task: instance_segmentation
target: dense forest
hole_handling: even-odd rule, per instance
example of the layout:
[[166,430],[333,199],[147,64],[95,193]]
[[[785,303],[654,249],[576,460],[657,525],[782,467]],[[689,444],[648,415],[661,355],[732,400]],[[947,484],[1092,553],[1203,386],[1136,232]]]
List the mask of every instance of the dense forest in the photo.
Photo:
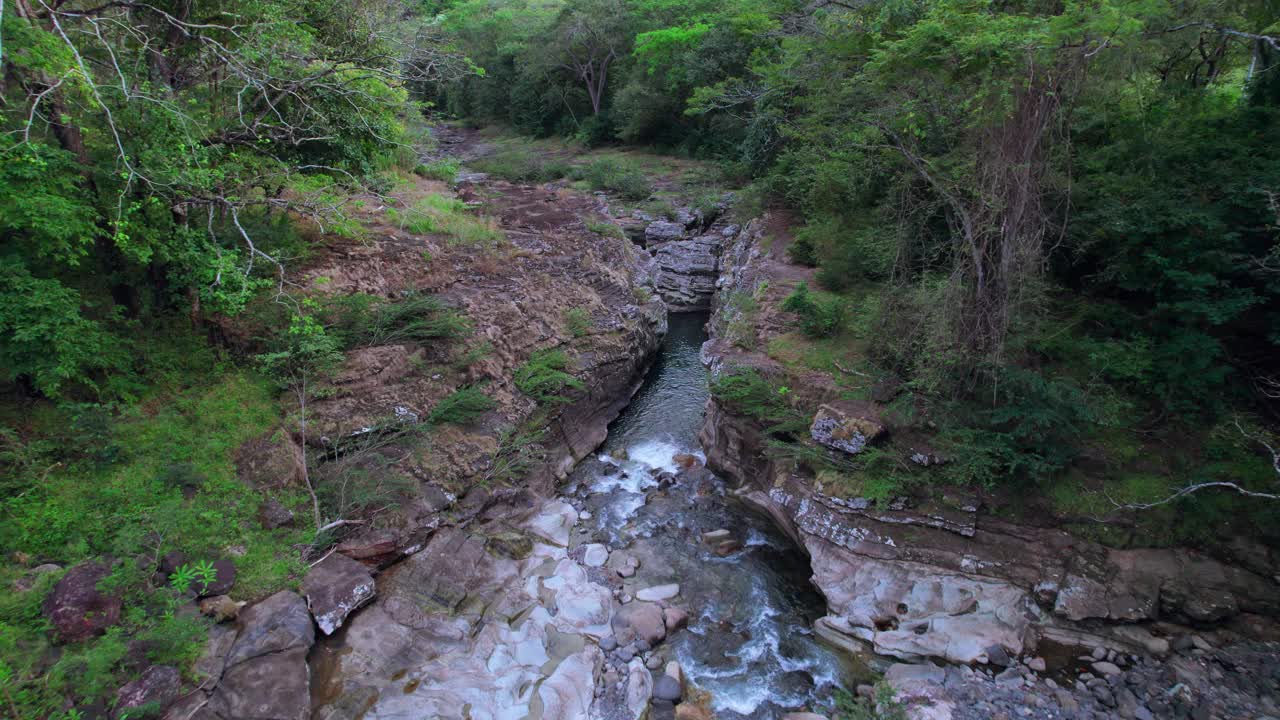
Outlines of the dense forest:
[[[862,372],[897,387],[892,412],[926,419],[951,484],[1059,497],[1081,520],[1124,509],[1156,518],[1149,543],[1206,543],[1234,531],[1280,544],[1280,4],[1275,0],[1098,0],[1059,2],[967,0],[157,0],[153,1],[0,0],[0,505],[6,584],[36,564],[210,548],[246,542],[237,526],[258,511],[225,461],[226,453],[307,404],[308,384],[332,372],[365,324],[377,324],[388,306],[320,306],[289,274],[329,237],[359,236],[355,214],[421,165],[431,123],[453,121],[591,148],[637,147],[713,166],[744,219],[770,209],[797,219],[790,260],[818,271],[787,303],[807,337],[855,342]],[[123,634],[44,660],[37,594],[0,595],[0,700],[16,717],[77,717],[62,699],[101,695],[131,652]],[[310,525],[248,543],[240,574],[248,596],[275,587],[304,561],[279,559],[272,547],[329,545],[343,515],[296,488]],[[112,580],[139,598],[126,627],[147,639],[151,658],[189,664],[199,630],[136,570]],[[920,472],[873,451],[860,461],[883,495],[911,491]],[[441,343],[465,335],[466,321],[425,300],[408,331]],[[724,391],[766,406],[779,396],[743,381]],[[1134,542],[1133,525],[1092,531],[1108,541]]]

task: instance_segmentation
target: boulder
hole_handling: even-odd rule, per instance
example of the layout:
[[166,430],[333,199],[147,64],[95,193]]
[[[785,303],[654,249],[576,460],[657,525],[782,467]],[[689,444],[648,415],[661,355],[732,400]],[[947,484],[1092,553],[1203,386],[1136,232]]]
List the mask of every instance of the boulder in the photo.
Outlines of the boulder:
[[625,637],[624,631],[628,630],[636,636],[653,646],[662,641],[666,636],[666,627],[662,610],[657,604],[649,602],[632,602],[624,606],[615,613],[612,622],[616,636]]
[[118,719],[125,717],[130,710],[146,706],[161,709],[172,703],[179,695],[181,684],[180,672],[174,667],[153,665],[144,670],[140,677],[117,690],[116,703],[111,716]]
[[310,610],[322,632],[328,635],[337,630],[351,612],[373,599],[375,592],[374,582],[368,568],[363,564],[341,554],[333,553],[309,570],[303,582],[302,589]]
[[632,720],[639,720],[644,717],[652,695],[653,680],[651,674],[639,658],[634,658],[628,662],[626,670],[625,703],[628,717]]
[[697,456],[687,453],[677,453],[672,457],[673,462],[680,468],[684,470],[694,469],[701,464]]
[[101,633],[119,621],[123,603],[119,596],[101,591],[96,586],[111,573],[105,564],[91,561],[73,567],[57,582],[42,604],[43,614],[50,622],[58,640],[62,642],[77,642]]
[[239,619],[240,631],[227,657],[226,665],[230,667],[263,655],[276,654],[298,648],[309,649],[314,642],[315,629],[305,600],[295,592],[285,590],[277,593],[241,611]]
[[583,560],[583,564],[589,567],[601,567],[605,565],[609,557],[608,549],[603,544],[590,544],[584,547]]
[[294,518],[294,513],[277,500],[273,498],[269,498],[260,505],[258,513],[259,522],[264,529],[271,530],[292,525]]
[[825,446],[851,454],[856,454],[862,451],[868,443],[875,440],[885,433],[884,427],[876,420],[827,405],[822,405],[816,413],[810,428],[810,434],[813,440]]
[[306,658],[309,648],[300,646],[278,652],[256,656],[227,669],[217,689],[210,698],[209,709],[220,717],[229,720],[233,718],[272,720],[305,720],[310,717],[310,676]]

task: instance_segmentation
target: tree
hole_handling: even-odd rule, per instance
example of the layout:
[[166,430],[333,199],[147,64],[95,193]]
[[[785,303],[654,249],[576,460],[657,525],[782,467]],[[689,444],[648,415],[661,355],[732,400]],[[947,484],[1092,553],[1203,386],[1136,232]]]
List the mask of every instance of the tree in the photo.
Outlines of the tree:
[[630,52],[632,34],[628,10],[623,0],[572,0],[565,8],[559,20],[556,30],[560,52],[563,58],[563,67],[570,71],[584,86],[589,96],[593,114],[598,115],[601,111],[611,65],[621,57]]

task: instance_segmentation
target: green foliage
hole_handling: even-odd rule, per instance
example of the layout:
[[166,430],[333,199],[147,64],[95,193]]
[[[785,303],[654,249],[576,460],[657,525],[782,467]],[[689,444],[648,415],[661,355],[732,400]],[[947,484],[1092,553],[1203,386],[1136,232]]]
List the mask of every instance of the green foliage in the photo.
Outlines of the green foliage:
[[808,420],[807,414],[794,407],[790,401],[790,390],[784,386],[777,386],[758,371],[751,368],[735,368],[724,371],[710,383],[710,392],[715,399],[730,408],[764,423],[769,434],[789,439],[807,430]]
[[593,326],[593,322],[590,313],[583,308],[571,308],[565,312],[564,317],[565,325],[573,337],[578,338],[582,337],[588,334]]
[[633,162],[608,158],[601,158],[592,161],[584,167],[574,168],[574,177],[588,181],[592,189],[614,193],[626,199],[642,200],[652,195],[652,184],[642,169]]
[[589,219],[583,222],[589,231],[607,237],[612,237],[620,239],[625,239],[625,234],[619,226],[612,222],[605,220],[595,220]]
[[126,362],[119,350],[120,341],[114,339],[102,323],[85,317],[80,310],[85,302],[80,292],[62,285],[57,279],[39,279],[33,276],[14,258],[0,261],[0,361],[7,381],[27,380],[37,391],[51,397],[60,395],[68,385],[81,384],[96,387],[104,371],[119,370]]
[[326,300],[320,311],[325,330],[334,337],[342,348],[352,348],[399,344],[421,345],[441,340],[455,340],[468,336],[473,329],[466,318],[433,295],[417,292],[405,292],[397,298],[384,300],[367,294],[339,295]]
[[472,163],[476,170],[516,183],[544,183],[560,179],[571,173],[571,168],[566,162],[526,148],[512,148],[484,156]]
[[541,403],[564,403],[570,400],[562,394],[566,388],[582,390],[586,385],[565,370],[569,367],[569,358],[563,350],[555,349],[546,349],[534,353],[529,360],[518,368],[514,375],[514,382],[520,391]]
[[466,425],[496,406],[493,400],[484,394],[480,388],[469,386],[458,389],[437,403],[428,414],[426,421],[431,425],[441,425],[445,424]]
[[907,720],[907,704],[896,699],[894,689],[884,681],[876,683],[874,698],[853,697],[845,691],[838,692],[836,696],[836,709],[835,720]]
[[418,164],[414,169],[414,173],[420,177],[448,182],[453,182],[459,172],[460,164],[455,158],[442,158],[426,163]]
[[184,563],[176,569],[174,573],[169,576],[170,583],[178,595],[184,594],[189,590],[194,590],[199,594],[203,594],[210,584],[216,580],[217,572],[212,563],[206,560],[202,560],[193,565]]
[[838,297],[818,297],[810,292],[806,283],[801,282],[784,302],[781,308],[799,315],[801,329],[806,336],[813,338],[831,337],[842,330],[845,318],[844,303],[843,299]]
[[958,403],[948,412],[957,422],[942,433],[941,440],[955,461],[944,468],[946,474],[956,482],[991,487],[1012,481],[1042,481],[1063,470],[1076,454],[1076,444],[1085,429],[1094,419],[1093,409],[1081,388],[1069,379],[1054,378],[1023,368],[1005,367],[997,372],[992,387],[983,389],[992,399],[990,404]]
[[430,194],[419,200],[410,208],[402,214],[392,209],[387,210],[389,219],[398,221],[402,227],[415,234],[428,234],[439,233],[447,236],[451,244],[481,248],[491,248],[503,243],[504,236],[493,219],[474,215],[470,213],[465,203],[458,199],[436,194]]
[[497,448],[490,465],[482,480],[482,484],[486,486],[493,484],[508,484],[526,476],[530,470],[545,460],[546,451],[541,441],[545,434],[545,429],[532,430],[508,426],[501,429],[497,437]]

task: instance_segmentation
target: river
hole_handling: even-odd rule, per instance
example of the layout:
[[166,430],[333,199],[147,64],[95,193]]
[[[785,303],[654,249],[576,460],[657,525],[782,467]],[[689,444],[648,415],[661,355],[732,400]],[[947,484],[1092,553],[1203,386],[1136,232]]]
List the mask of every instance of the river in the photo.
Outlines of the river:
[[[627,582],[627,589],[674,583],[681,585],[677,603],[690,611],[690,625],[667,642],[692,683],[711,694],[711,706],[719,718],[775,718],[787,711],[823,707],[837,686],[847,685],[841,658],[817,640],[811,629],[813,620],[823,615],[823,599],[808,582],[808,562],[766,519],[743,506],[720,478],[700,467],[681,472],[675,457],[682,452],[704,460],[696,438],[709,390],[707,373],[699,361],[705,314],[672,314],[664,345],[642,388],[610,429],[607,441],[594,457],[579,464],[563,488],[564,494],[591,513],[591,520],[581,524],[579,542],[602,542],[612,550],[624,548],[641,561],[635,578]],[[700,538],[703,532],[727,529],[742,547],[722,558]],[[663,488],[655,473],[676,473],[675,483]]]

